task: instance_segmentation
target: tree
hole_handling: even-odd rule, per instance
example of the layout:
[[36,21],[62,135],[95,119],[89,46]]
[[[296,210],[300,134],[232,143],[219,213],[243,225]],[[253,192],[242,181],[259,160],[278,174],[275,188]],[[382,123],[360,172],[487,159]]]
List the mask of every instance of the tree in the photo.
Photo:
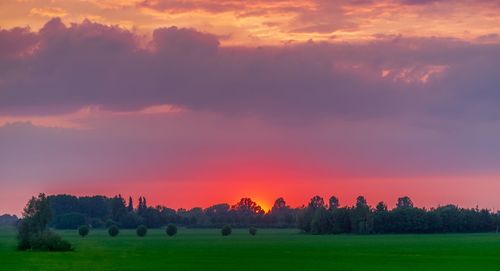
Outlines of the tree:
[[403,197],[398,198],[396,206],[396,208],[404,209],[413,208],[413,203],[411,199],[409,197],[405,196]]
[[110,226],[108,230],[108,234],[112,237],[116,237],[119,233],[119,230],[117,226],[115,225],[111,225],[113,226]]
[[366,199],[363,196],[359,196],[356,201],[356,205],[354,209],[351,210],[351,230],[355,233],[364,234],[369,233],[372,229],[373,224],[373,220],[371,214],[372,214],[370,208],[367,203]]
[[81,237],[85,237],[86,236],[89,234],[89,227],[86,225],[82,225],[78,228],[78,232]]
[[42,192],[37,198],[33,197],[29,200],[23,212],[23,217],[18,228],[18,250],[27,250],[32,249],[32,250],[55,251],[68,251],[73,249],[70,243],[64,240],[59,236],[51,232],[48,228],[49,221],[52,217],[52,213],[49,200]]
[[131,211],[132,213],[134,209],[133,204],[133,200],[131,196],[129,196],[129,200],[128,202],[127,209],[130,214]]
[[85,224],[86,220],[84,215],[80,213],[72,212],[68,213],[67,213],[56,216],[52,223],[53,225],[56,229],[77,229],[80,225]]
[[172,236],[176,235],[177,231],[177,226],[173,224],[169,224],[166,229],[166,233],[168,236]]
[[333,196],[331,196],[329,200],[329,210],[337,209],[339,206],[339,201],[337,197]]
[[125,201],[121,195],[120,195],[113,197],[111,200],[111,215],[113,220],[115,221],[119,221],[121,217],[125,215],[127,213],[127,209],[125,205]]
[[379,202],[376,206],[374,214],[373,231],[376,233],[387,233],[391,231],[391,229],[390,231],[392,225],[390,219],[390,213],[388,212],[387,205],[383,202]]
[[136,228],[141,224],[143,223],[143,218],[138,215],[137,213],[133,212],[129,212],[127,213],[121,217],[119,222],[122,228],[128,229],[132,229]]
[[257,232],[257,229],[254,227],[250,227],[249,230],[250,235],[255,236]]
[[231,226],[227,225],[224,225],[221,230],[221,234],[224,236],[227,236],[231,234],[232,233],[232,229]]
[[233,209],[241,214],[252,214],[250,215],[259,214],[264,214],[264,211],[261,206],[260,206],[250,198],[242,198],[239,202],[232,207]]
[[313,208],[311,209],[316,209],[324,207],[324,201],[322,197],[318,196],[314,196],[310,201],[308,207]]
[[297,215],[297,222],[298,226],[302,231],[307,233],[311,232],[311,229],[312,221],[314,217],[316,210],[321,208],[325,209],[323,198],[319,196],[315,196],[313,197],[312,197],[307,207],[305,208],[300,209]]
[[136,234],[140,237],[144,237],[147,233],[147,227],[143,225],[139,225],[141,226],[138,226],[136,230]]
[[137,209],[138,214],[141,215],[146,211],[148,207],[147,208],[146,198],[141,196],[139,199],[139,201]]
[[333,225],[331,217],[331,213],[327,211],[324,207],[323,207],[316,209],[313,217],[311,223],[311,233],[314,234],[325,234],[332,233],[333,231]]
[[278,211],[282,210],[287,207],[284,198],[280,197],[281,198],[276,199],[272,208],[271,211]]

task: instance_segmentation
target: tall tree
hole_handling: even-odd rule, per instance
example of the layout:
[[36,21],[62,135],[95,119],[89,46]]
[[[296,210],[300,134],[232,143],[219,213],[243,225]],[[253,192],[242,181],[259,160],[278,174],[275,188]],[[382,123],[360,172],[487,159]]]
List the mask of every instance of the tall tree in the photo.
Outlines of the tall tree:
[[413,204],[412,200],[407,196],[402,197],[398,198],[396,206],[396,208],[405,209],[412,208],[414,207]]
[[115,221],[119,221],[127,212],[126,206],[125,205],[125,201],[121,195],[119,194],[111,199],[111,211],[112,219]]
[[127,208],[128,212],[133,212],[134,209],[133,204],[133,200],[131,196],[129,196],[129,199]]
[[351,221],[352,229],[355,233],[359,233],[364,234],[369,233],[372,229],[373,221],[370,208],[367,203],[366,199],[362,196],[359,196],[356,201],[356,207],[352,210],[351,215]]
[[329,200],[329,210],[333,210],[338,208],[339,206],[339,201],[337,197],[333,196],[331,196]]
[[316,209],[324,207],[324,202],[323,198],[317,195],[312,198],[311,199],[308,206],[309,207],[313,209]]

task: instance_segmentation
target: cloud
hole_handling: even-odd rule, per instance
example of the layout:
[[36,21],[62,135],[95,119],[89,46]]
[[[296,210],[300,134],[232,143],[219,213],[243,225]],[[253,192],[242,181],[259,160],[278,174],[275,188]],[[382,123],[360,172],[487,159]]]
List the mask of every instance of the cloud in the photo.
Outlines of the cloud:
[[500,63],[493,56],[499,54],[500,46],[493,44],[473,44],[453,39],[388,37],[373,42],[360,44],[332,44],[312,42],[286,46],[264,47],[221,47],[216,36],[190,29],[172,27],[155,29],[152,41],[146,44],[134,33],[115,26],[108,26],[88,21],[67,26],[58,19],[52,19],[38,33],[20,29],[5,30],[0,33],[0,39],[8,39],[11,45],[2,46],[0,55],[11,59],[9,65],[3,65],[0,77],[0,111],[4,114],[48,114],[73,112],[87,106],[99,106],[106,110],[131,111],[158,104],[172,104],[192,110],[203,110],[227,114],[249,115],[267,118],[309,119],[336,118],[344,119],[436,114],[442,117],[457,118],[461,112],[473,111],[476,115],[498,116],[500,112],[489,105],[497,96],[496,86],[500,85],[494,67]]

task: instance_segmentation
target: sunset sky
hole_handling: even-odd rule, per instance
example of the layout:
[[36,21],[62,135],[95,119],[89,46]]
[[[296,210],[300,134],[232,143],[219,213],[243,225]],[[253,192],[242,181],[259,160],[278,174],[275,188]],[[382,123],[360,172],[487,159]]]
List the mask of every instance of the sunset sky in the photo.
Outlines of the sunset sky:
[[175,208],[205,207],[222,202],[235,203],[240,197],[250,197],[268,209],[280,195],[293,207],[303,204],[314,195],[339,197],[341,205],[350,204],[362,193],[372,205],[383,199],[392,207],[398,196],[409,195],[418,207],[450,203],[471,207],[500,208],[500,2],[496,0],[247,0],[1,0],[0,5],[0,213],[20,213],[26,201],[39,192],[84,195],[92,194],[146,196],[149,204],[160,204]]

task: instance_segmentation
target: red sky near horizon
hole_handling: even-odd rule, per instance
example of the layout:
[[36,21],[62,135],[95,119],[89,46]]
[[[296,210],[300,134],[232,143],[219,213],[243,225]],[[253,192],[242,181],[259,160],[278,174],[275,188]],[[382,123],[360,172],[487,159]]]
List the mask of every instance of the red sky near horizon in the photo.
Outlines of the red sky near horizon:
[[40,192],[55,193],[147,196],[149,204],[160,204],[175,208],[205,207],[222,202],[233,204],[243,197],[251,197],[268,210],[278,196],[294,207],[304,204],[314,195],[339,197],[343,205],[351,205],[358,195],[364,195],[372,206],[382,200],[393,206],[398,196],[409,195],[418,206],[430,207],[450,203],[470,207],[500,208],[500,143],[500,57],[500,4],[493,0],[366,0],[360,1],[338,0],[272,1],[202,0],[104,0],[9,0],[0,2],[0,213],[20,214],[26,200]]

